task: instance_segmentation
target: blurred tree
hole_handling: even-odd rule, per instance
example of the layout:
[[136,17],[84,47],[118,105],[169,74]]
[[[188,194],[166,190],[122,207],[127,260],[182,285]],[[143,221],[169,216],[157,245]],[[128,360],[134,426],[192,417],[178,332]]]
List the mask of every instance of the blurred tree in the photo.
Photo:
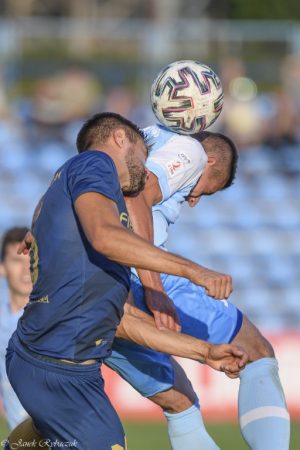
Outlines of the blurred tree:
[[300,20],[300,5],[299,0],[253,0],[249,1],[245,0],[229,0],[225,2],[228,3],[228,18],[233,19],[254,19],[258,20],[261,19],[270,20],[274,19],[283,20]]

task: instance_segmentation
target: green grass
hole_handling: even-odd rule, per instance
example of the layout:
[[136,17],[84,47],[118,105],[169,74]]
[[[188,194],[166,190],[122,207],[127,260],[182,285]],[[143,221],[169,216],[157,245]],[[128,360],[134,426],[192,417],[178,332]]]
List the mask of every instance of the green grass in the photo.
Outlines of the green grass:
[[[129,450],[170,450],[170,446],[167,433],[166,424],[138,423],[125,423],[124,426],[129,447]],[[223,450],[247,450],[248,448],[242,438],[237,424],[207,424],[207,430],[219,447]],[[291,437],[290,450],[300,450],[300,423],[292,423],[291,430]],[[7,428],[4,421],[0,419],[0,442],[7,437]]]
[[8,436],[8,430],[5,420],[0,418],[0,449],[2,450],[2,448],[1,444],[4,439]]
[[[168,438],[166,426],[163,424],[148,424],[125,423],[124,426],[127,437],[127,439],[129,450],[169,450],[171,449]],[[222,423],[218,424],[207,424],[206,427],[208,432],[219,447],[223,450],[249,450],[241,435],[238,424],[228,423],[230,424]],[[290,450],[300,450],[300,423],[292,423],[291,428],[291,435]]]

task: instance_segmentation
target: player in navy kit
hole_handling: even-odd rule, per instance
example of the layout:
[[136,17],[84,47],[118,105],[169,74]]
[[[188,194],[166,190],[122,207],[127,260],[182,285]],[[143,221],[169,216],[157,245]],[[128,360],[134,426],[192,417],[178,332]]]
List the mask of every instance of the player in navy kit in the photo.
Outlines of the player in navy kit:
[[[121,190],[128,195],[137,192],[144,186],[146,174],[144,165],[147,154],[143,133],[129,121],[115,114],[103,113],[95,116],[83,126],[78,136],[80,154],[66,162],[56,173],[49,188],[44,197],[34,225],[31,258],[31,265],[33,288],[28,305],[9,344],[6,360],[8,377],[23,406],[33,419],[35,426],[53,446],[66,443],[80,450],[94,449],[119,450],[126,447],[123,428],[103,389],[103,381],[100,370],[102,359],[110,355],[112,342],[123,313],[123,307],[130,289],[130,269],[125,266],[133,266],[186,277],[195,283],[203,285],[211,295],[217,298],[229,297],[231,290],[231,278],[203,268],[182,258],[162,251],[131,232],[131,225]],[[237,371],[244,365],[244,353],[236,349],[231,352]]]

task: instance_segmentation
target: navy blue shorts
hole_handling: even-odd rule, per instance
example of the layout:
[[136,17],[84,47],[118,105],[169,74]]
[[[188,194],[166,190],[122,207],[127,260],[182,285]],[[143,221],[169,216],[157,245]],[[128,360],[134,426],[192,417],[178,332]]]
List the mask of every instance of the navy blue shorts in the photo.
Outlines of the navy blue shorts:
[[119,418],[104,390],[104,382],[100,371],[101,363],[85,365],[75,364],[62,365],[38,359],[27,352],[20,342],[15,332],[9,342],[6,358],[6,365],[8,377],[21,403],[33,420],[35,425],[53,448],[64,447],[81,450],[109,450],[116,449],[121,450],[126,448],[124,431]]

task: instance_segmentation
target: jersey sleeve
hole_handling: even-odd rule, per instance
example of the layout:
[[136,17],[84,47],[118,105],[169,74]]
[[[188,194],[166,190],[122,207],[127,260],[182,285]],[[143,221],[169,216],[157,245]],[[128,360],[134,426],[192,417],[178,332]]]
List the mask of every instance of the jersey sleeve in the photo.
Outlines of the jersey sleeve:
[[111,158],[103,152],[95,151],[89,151],[81,158],[74,158],[68,169],[68,190],[73,202],[75,201],[77,197],[84,193],[91,192],[97,192],[116,202],[118,201],[120,194],[120,186],[115,166]]
[[195,184],[200,176],[203,172],[207,163],[207,156],[202,146],[197,140],[187,136],[174,135],[171,139],[149,156],[146,164],[148,169],[157,176],[162,194],[162,201],[166,200],[174,193],[181,190],[194,183]]

